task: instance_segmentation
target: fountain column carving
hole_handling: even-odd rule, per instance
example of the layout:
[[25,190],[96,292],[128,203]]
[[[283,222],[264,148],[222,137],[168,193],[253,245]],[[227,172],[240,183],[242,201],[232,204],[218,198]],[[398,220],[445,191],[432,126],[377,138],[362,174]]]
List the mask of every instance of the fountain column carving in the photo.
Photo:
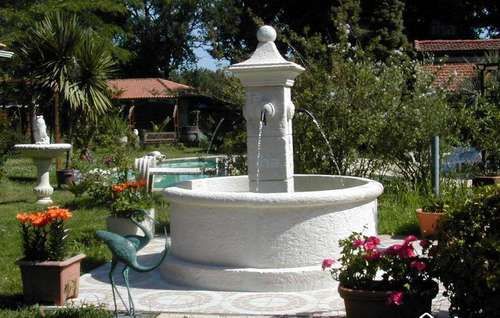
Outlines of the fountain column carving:
[[[291,88],[294,83],[294,79],[305,70],[302,66],[284,59],[275,46],[276,32],[271,26],[264,26],[259,29],[257,36],[259,43],[256,50],[248,60],[232,65],[229,69],[235,76],[239,78],[246,90],[246,101],[244,107],[244,115],[247,121],[247,160],[250,191],[267,193],[286,192],[294,192],[294,181],[292,123],[295,108],[291,100]],[[260,161],[257,157],[260,122],[265,119],[261,138]]]

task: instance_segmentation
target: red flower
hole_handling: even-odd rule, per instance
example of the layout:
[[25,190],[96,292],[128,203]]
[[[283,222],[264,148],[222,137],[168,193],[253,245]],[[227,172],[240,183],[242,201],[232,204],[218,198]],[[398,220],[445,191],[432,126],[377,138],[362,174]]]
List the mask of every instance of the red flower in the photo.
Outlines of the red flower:
[[363,245],[364,243],[364,241],[360,239],[355,239],[357,240],[354,240],[352,244],[353,246],[353,248],[357,248]]
[[399,291],[395,291],[390,294],[387,300],[387,303],[391,305],[393,304],[396,305],[401,305],[403,302],[403,292]]
[[402,246],[402,247],[399,251],[398,255],[402,258],[409,258],[417,256],[415,255],[413,247],[410,245],[406,245],[406,244]]
[[375,249],[380,243],[380,239],[379,238],[374,236],[371,236],[367,238],[364,244],[364,247],[367,251]]
[[417,240],[416,236],[412,235],[407,236],[404,240],[404,243],[407,244],[409,243]]
[[425,263],[421,261],[412,261],[410,264],[410,268],[416,269],[416,270],[420,272],[425,270],[427,266],[426,263]]
[[324,269],[329,268],[335,263],[335,260],[331,259],[324,259],[322,263],[322,270],[326,270]]
[[425,249],[429,247],[431,244],[432,243],[428,240],[421,240],[419,243],[421,247]]

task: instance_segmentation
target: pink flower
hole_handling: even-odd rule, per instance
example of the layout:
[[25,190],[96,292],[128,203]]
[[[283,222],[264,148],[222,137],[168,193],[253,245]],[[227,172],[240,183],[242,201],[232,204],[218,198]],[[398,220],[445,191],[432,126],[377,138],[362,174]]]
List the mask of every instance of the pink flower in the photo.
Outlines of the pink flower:
[[393,304],[396,305],[401,305],[403,302],[403,292],[399,291],[395,291],[390,294],[387,300],[387,303],[391,305]]
[[367,253],[364,257],[367,261],[371,261],[380,259],[381,255],[380,251],[376,249],[372,249],[372,250],[367,251]]
[[399,257],[405,259],[403,258],[408,258],[415,257],[414,249],[413,249],[412,245],[406,245],[406,244],[402,246],[398,253]]
[[322,263],[322,270],[326,270],[324,269],[329,268],[335,263],[335,260],[331,259],[324,259]]
[[364,244],[364,247],[367,251],[375,249],[380,243],[380,239],[379,238],[374,236],[371,236],[367,238]]
[[352,244],[353,248],[357,248],[363,245],[364,243],[364,241],[360,239],[355,239],[357,240],[354,240]]
[[431,244],[432,243],[428,240],[421,240],[419,243],[421,247],[425,249],[429,247]]
[[409,243],[417,240],[416,236],[412,235],[407,236],[404,240],[404,243],[407,244]]
[[410,268],[416,269],[416,270],[420,272],[425,270],[427,266],[426,263],[425,263],[421,261],[412,261],[410,264]]

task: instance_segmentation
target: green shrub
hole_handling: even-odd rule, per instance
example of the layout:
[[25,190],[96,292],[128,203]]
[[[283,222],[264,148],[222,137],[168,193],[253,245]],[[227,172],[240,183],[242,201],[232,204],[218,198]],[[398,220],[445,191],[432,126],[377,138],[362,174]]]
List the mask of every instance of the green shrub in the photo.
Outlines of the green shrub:
[[449,218],[442,223],[440,232],[438,236],[438,243],[432,251],[436,262],[435,266],[436,274],[444,285],[451,302],[450,315],[456,315],[462,318],[475,317],[496,317],[500,311],[500,213],[500,187],[485,187],[479,191],[464,205],[462,209],[451,214]]

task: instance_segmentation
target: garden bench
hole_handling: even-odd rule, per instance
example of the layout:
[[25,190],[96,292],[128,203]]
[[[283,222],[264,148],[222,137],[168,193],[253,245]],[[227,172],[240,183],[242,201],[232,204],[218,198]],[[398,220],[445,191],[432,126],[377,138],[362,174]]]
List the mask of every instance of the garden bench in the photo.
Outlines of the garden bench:
[[174,142],[177,140],[176,132],[145,132],[143,138],[143,144],[156,144]]

